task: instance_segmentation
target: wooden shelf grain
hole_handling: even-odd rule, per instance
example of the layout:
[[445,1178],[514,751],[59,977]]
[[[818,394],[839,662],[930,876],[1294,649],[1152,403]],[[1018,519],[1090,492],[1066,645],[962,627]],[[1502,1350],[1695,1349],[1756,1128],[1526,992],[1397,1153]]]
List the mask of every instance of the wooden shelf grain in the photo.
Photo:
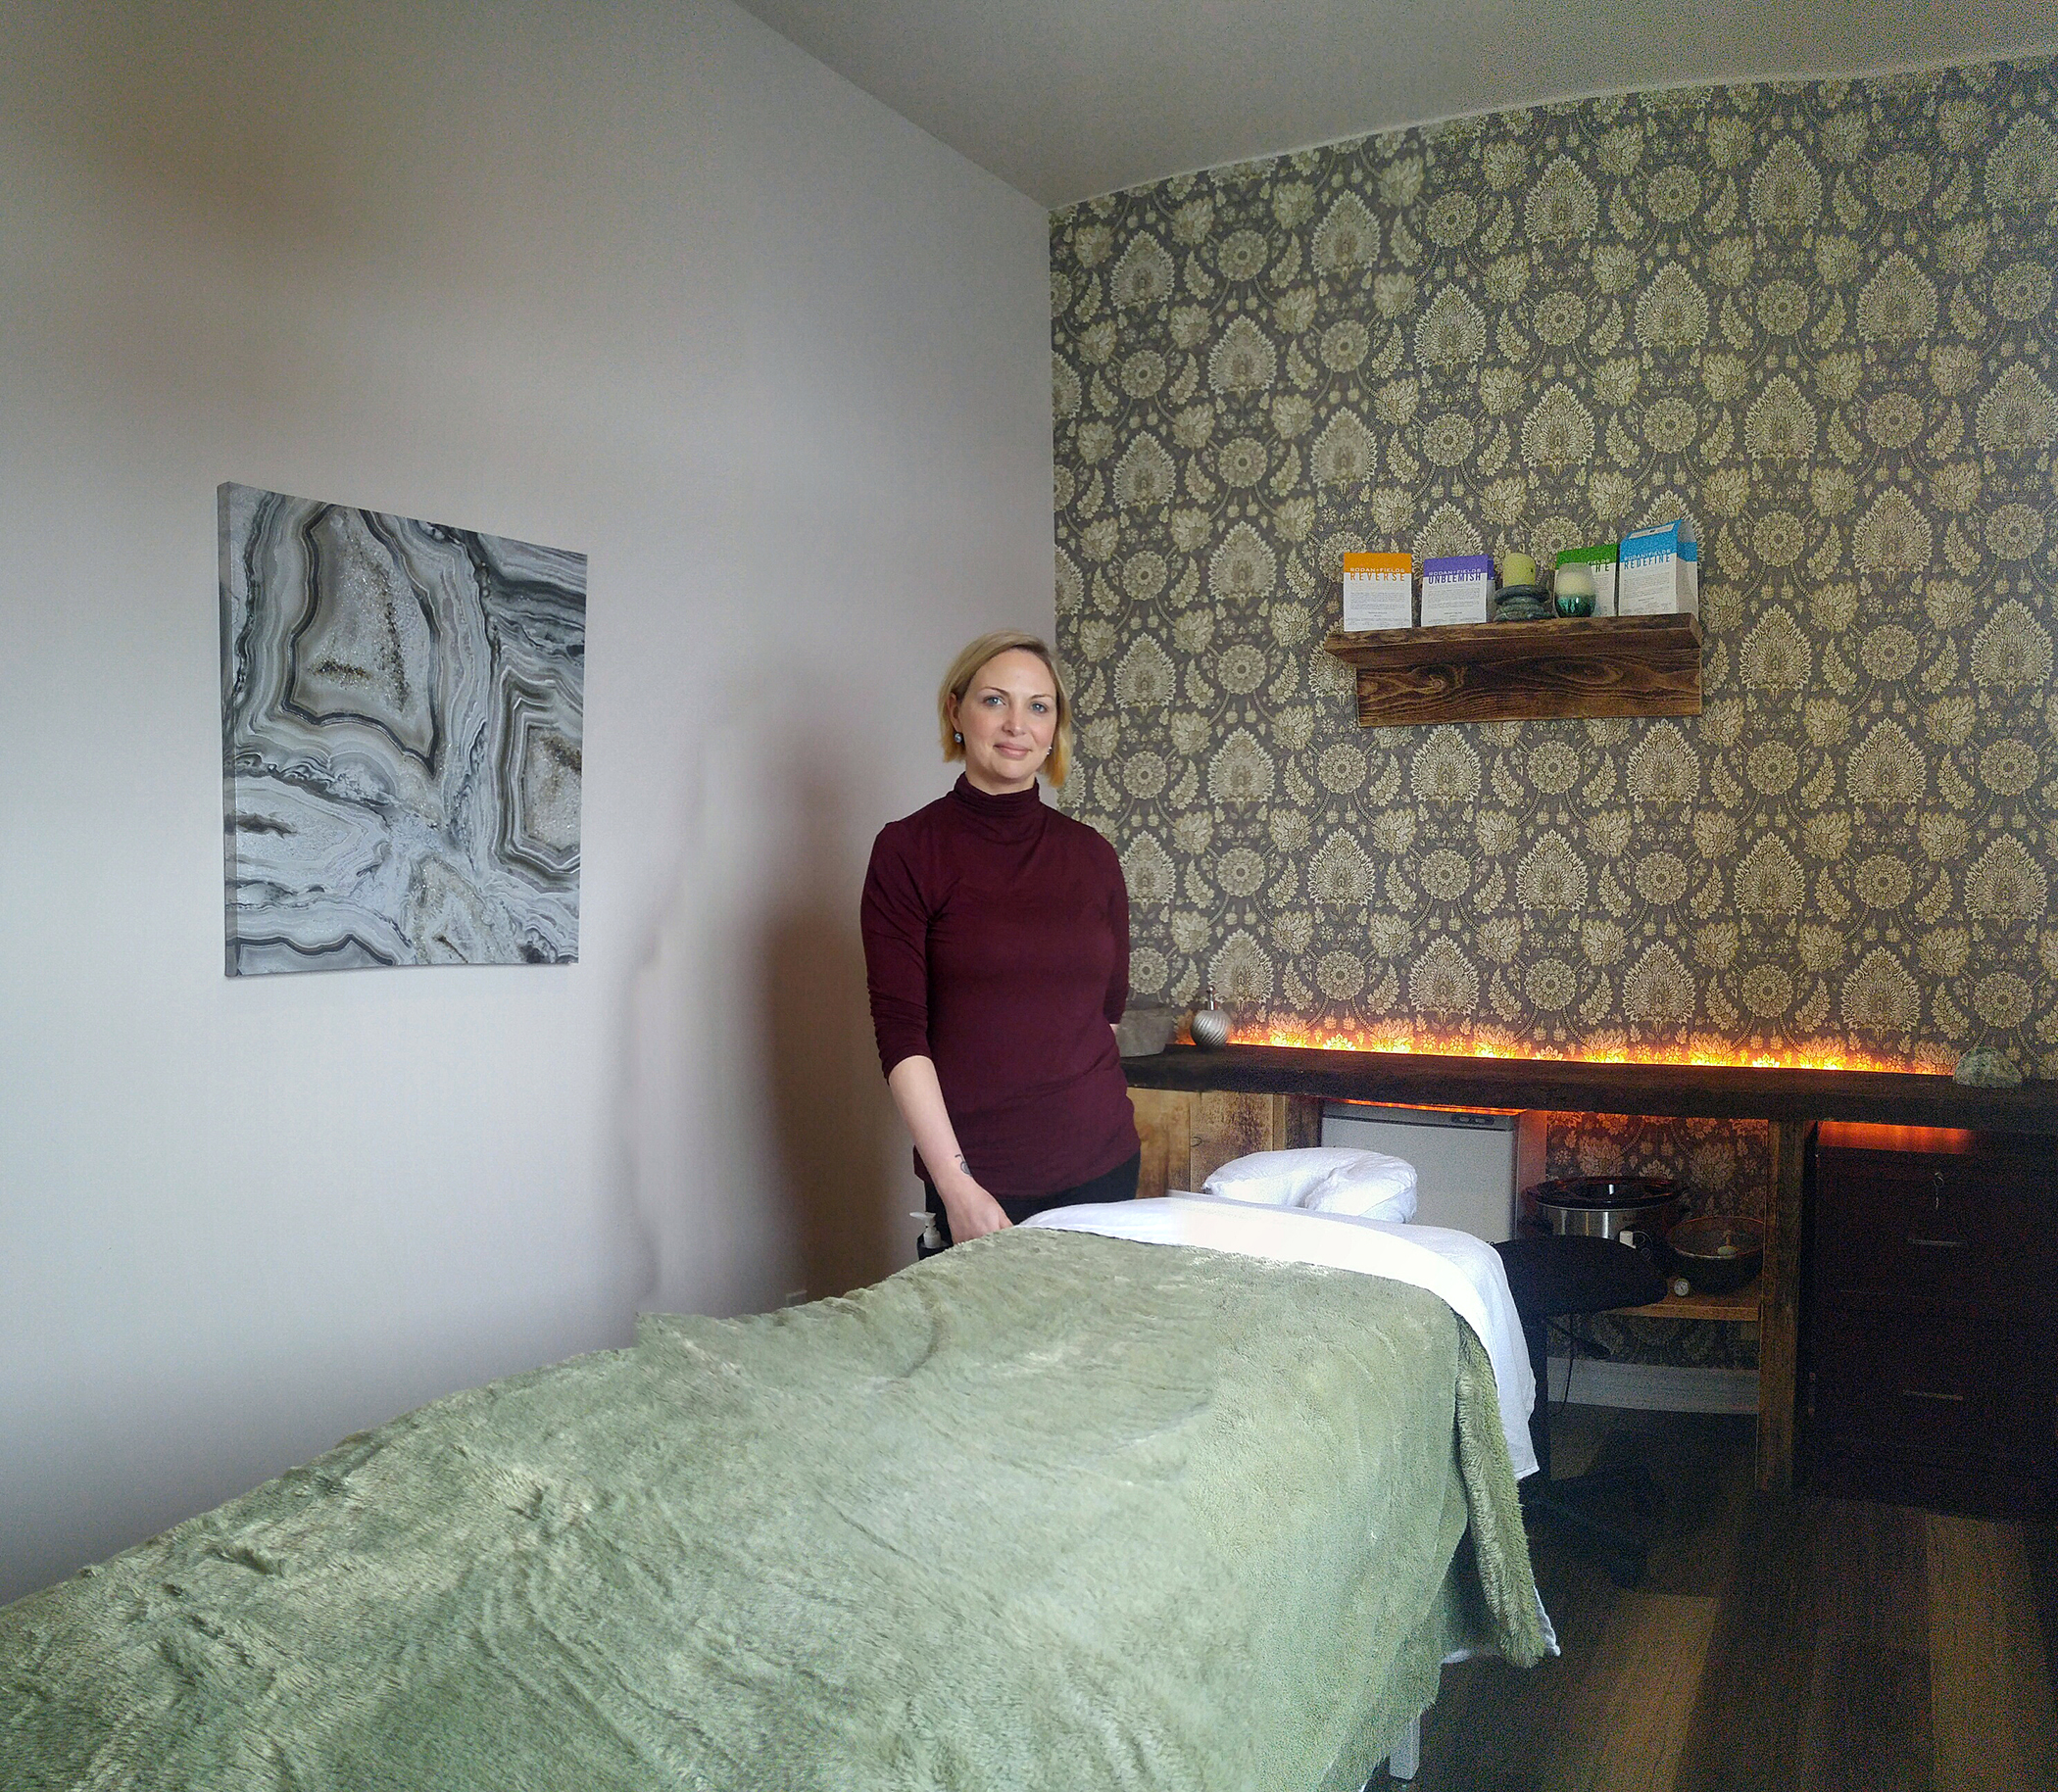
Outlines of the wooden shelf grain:
[[1697,615],[1571,618],[1331,634],[1325,651],[1355,668],[1359,724],[1364,727],[1407,726],[1441,722],[1549,718],[1690,715],[1701,711],[1700,656],[1702,634]]
[[1610,1310],[1614,1315],[1645,1318],[1708,1320],[1729,1323],[1756,1323],[1760,1316],[1760,1278],[1755,1277],[1744,1287],[1726,1293],[1690,1293],[1684,1296],[1668,1293],[1660,1300],[1637,1307]]

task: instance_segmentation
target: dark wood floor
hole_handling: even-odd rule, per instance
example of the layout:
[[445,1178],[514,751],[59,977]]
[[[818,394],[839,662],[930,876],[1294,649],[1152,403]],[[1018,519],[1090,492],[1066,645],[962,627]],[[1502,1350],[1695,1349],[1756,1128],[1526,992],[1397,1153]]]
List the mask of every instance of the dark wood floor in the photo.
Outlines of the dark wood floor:
[[2058,1719],[2054,1719],[2051,1664],[2058,1661],[2058,1526],[2001,1524],[1868,1503],[1756,1494],[1751,1488],[1752,1421],[1726,1417],[1615,1413],[1569,1407],[1555,1421],[1560,1473],[1640,1451],[1668,1495],[1663,1516],[1642,1526],[1653,1543],[1648,1575],[1636,1590],[1618,1590],[1599,1568],[1546,1537],[1537,1544],[1538,1578],[1564,1653],[1524,1673],[1496,1661],[1446,1668],[1440,1701],[1425,1720],[1421,1792],[2058,1792]]

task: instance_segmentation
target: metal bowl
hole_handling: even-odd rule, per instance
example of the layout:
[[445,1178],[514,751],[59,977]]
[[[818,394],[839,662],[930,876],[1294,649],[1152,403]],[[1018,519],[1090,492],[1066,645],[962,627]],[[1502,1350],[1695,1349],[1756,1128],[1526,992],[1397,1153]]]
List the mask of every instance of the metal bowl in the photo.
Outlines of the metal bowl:
[[1697,1293],[1722,1293],[1740,1288],[1758,1275],[1761,1266],[1764,1235],[1762,1225],[1748,1218],[1717,1214],[1683,1220],[1669,1231],[1665,1240],[1666,1257],[1674,1273],[1685,1277]]

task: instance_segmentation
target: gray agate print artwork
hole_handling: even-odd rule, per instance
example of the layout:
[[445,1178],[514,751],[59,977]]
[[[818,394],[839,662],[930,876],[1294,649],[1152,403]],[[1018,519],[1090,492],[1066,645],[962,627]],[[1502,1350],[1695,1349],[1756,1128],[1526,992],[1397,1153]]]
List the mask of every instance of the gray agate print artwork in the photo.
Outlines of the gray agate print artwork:
[[432,523],[225,483],[219,490],[226,893],[225,969],[229,975],[405,965],[562,963],[577,959],[586,557]]

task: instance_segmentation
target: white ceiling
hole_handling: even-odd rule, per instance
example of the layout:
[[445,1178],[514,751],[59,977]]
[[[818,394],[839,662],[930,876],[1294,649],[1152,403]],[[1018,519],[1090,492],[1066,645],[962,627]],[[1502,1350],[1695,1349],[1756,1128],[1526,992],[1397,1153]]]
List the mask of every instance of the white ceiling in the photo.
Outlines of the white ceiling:
[[1049,208],[1191,170],[1392,127],[1555,99],[1698,82],[1859,73],[2058,49],[2058,16],[2049,0],[1537,0],[1523,7],[1482,0],[740,0],[748,12],[947,144]]

